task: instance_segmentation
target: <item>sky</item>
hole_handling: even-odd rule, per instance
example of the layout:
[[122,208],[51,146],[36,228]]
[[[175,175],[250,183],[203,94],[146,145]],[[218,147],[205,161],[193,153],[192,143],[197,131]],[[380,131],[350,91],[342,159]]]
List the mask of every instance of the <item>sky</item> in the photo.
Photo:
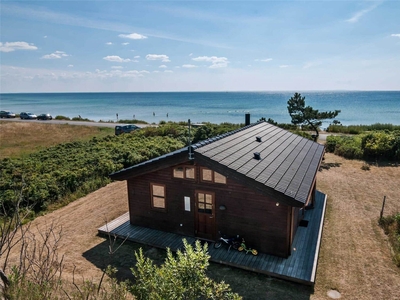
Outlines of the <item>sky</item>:
[[400,90],[400,1],[161,1],[13,1],[1,0],[0,5],[0,92],[135,92],[158,91],[289,91],[332,90]]

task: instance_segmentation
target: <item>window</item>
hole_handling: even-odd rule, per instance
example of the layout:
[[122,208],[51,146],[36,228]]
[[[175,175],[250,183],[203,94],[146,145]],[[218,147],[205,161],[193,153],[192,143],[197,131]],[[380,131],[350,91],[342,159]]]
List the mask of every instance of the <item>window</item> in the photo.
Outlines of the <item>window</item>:
[[214,182],[217,183],[226,184],[226,177],[221,174],[220,174],[216,172],[214,172]]
[[195,167],[193,166],[177,166],[179,167],[175,167],[173,171],[173,176],[174,178],[191,179],[195,179]]
[[166,207],[165,200],[166,196],[165,185],[157,184],[151,184],[151,191],[152,207],[155,208],[165,209]]
[[201,180],[205,182],[211,182],[223,184],[226,184],[226,177],[221,174],[206,168],[201,168]]

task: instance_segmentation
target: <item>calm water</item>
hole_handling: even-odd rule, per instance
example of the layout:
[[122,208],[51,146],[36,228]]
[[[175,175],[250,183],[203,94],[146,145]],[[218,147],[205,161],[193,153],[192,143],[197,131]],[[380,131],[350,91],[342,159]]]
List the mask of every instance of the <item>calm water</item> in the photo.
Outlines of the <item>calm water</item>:
[[[287,111],[287,101],[295,92],[162,92],[156,93],[151,92],[147,93],[50,93],[0,94],[0,110],[13,110],[16,114],[26,110],[37,114],[44,113],[74,117],[80,116],[91,120],[116,121],[116,113],[120,119],[138,119],[157,123],[162,120],[181,121],[206,122],[219,123],[223,122],[244,123],[244,113],[250,113],[252,123],[262,117],[271,118],[278,122],[290,123],[290,117]],[[359,124],[390,123],[400,125],[400,91],[377,92],[345,92],[334,91],[330,92],[301,92],[302,96],[306,96],[306,104],[322,111],[338,109],[342,111],[337,118],[345,125]]]

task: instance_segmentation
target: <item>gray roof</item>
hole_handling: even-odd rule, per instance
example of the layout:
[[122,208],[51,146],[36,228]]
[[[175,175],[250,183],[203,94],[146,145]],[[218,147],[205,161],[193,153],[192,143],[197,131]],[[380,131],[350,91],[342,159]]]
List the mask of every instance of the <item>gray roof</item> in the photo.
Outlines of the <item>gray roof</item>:
[[[265,122],[261,122],[239,131],[226,137],[197,148],[194,152],[206,157],[213,161],[256,181],[272,189],[298,201],[304,203],[306,202],[320,164],[324,151],[324,146]],[[254,158],[254,152],[260,153],[260,160]],[[261,142],[257,141],[256,137],[261,137]]]
[[[246,183],[269,195],[274,191],[281,195],[284,201],[295,202],[296,207],[305,204],[313,186],[314,180],[324,153],[324,146],[295,134],[272,125],[266,122],[260,122],[192,145],[195,161],[199,160],[224,175],[241,180],[246,180]],[[168,166],[167,160],[172,165],[181,162],[188,161],[188,148],[186,147],[164,155],[141,163],[110,175],[112,179],[125,179]],[[259,153],[260,159],[253,158],[255,152]]]

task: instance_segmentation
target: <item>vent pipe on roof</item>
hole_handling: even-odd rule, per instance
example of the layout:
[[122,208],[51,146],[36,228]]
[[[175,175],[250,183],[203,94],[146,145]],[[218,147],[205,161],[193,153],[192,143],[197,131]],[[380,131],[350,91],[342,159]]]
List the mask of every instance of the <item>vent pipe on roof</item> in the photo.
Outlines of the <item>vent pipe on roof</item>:
[[260,153],[258,152],[254,152],[254,159],[259,160],[261,159]]
[[250,113],[246,113],[245,116],[245,126],[251,125],[250,124]]
[[263,139],[259,136],[257,136],[256,139],[257,142],[261,142],[262,140]]

